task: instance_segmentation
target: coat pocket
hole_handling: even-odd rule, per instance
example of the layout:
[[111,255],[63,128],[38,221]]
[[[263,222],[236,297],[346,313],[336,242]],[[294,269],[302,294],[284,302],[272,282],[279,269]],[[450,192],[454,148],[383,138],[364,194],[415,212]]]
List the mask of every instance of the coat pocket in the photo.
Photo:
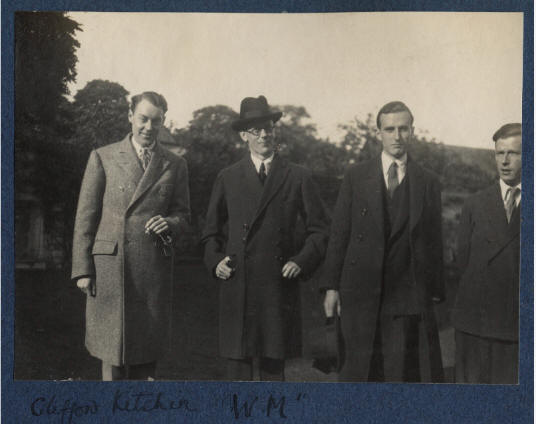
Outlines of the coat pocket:
[[92,251],[92,255],[117,255],[117,242],[115,241],[99,240],[95,240]]

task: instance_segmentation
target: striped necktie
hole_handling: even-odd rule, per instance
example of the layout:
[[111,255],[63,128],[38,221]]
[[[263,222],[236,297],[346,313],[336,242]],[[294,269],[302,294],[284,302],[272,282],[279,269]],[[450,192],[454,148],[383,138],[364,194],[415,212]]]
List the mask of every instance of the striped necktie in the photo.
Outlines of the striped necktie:
[[516,206],[516,200],[517,196],[520,191],[521,190],[517,187],[513,188],[508,188],[506,194],[505,209],[506,211],[507,221],[510,222],[513,212]]
[[143,148],[142,151],[142,162],[144,170],[147,169],[151,159],[151,152],[149,149],[145,148]]

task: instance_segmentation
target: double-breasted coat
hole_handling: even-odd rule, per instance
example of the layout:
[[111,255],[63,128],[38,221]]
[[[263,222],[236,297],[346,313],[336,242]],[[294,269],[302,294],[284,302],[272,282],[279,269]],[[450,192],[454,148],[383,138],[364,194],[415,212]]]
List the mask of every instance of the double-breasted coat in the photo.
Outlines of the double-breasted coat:
[[[324,268],[322,284],[325,288],[339,290],[341,302],[341,327],[345,345],[345,361],[340,374],[341,380],[360,382],[368,379],[377,320],[380,312],[385,248],[383,194],[385,186],[380,157],[349,167],[343,179],[332,219],[332,228]],[[443,299],[444,294],[440,188],[438,178],[408,158],[406,176],[409,186],[409,219],[411,266],[414,284],[420,286],[420,300],[423,316],[419,331],[419,358],[422,381],[440,382],[443,378],[441,356],[432,298]]]
[[508,224],[499,184],[497,183],[477,194],[466,199],[461,215],[458,242],[458,263],[461,275],[456,301],[450,317],[455,328],[472,335],[508,341],[518,341],[519,325],[519,272],[520,232],[519,209]]
[[128,136],[121,141],[92,151],[87,164],[80,192],[74,231],[72,279],[88,276],[94,277],[96,281],[95,295],[87,295],[86,314],[86,346],[90,354],[112,365],[139,364],[155,361],[167,345],[170,322],[172,293],[172,249],[165,252],[157,238],[144,233],[145,223],[152,217],[159,214],[167,218],[173,238],[180,238],[181,229],[189,219],[190,210],[187,166],[185,160],[164,149],[157,142],[148,167],[144,172]]
[[[236,271],[228,281],[219,280],[219,349],[221,357],[242,358],[249,356],[244,345],[246,308],[251,308],[253,303],[260,330],[261,338],[259,356],[284,359],[286,351],[286,334],[288,313],[285,309],[287,290],[292,282],[282,277],[282,267],[289,259],[300,266],[304,275],[310,274],[323,259],[327,242],[328,230],[328,220],[322,201],[315,190],[310,171],[300,166],[288,162],[277,155],[274,158],[265,183],[261,185],[254,165],[248,153],[242,160],[220,172],[215,181],[208,209],[206,225],[202,238],[205,245],[205,263],[212,276],[218,263],[229,254],[236,257]],[[295,236],[295,227],[299,215],[303,220],[306,233],[303,246],[298,246]]]

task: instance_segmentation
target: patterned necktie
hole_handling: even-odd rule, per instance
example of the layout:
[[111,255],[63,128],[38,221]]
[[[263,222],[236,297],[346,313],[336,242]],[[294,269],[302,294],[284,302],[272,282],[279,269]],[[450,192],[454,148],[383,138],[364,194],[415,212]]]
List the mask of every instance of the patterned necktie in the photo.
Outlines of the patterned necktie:
[[387,187],[389,195],[392,198],[395,191],[398,186],[399,182],[398,181],[398,172],[397,174],[398,167],[397,163],[393,161],[388,171],[388,183]]
[[259,169],[259,178],[263,186],[267,176],[266,173],[266,168],[264,162],[262,162]]
[[516,206],[516,200],[517,196],[520,191],[520,189],[516,187],[514,188],[508,188],[506,194],[505,210],[506,210],[507,221],[510,222],[513,212]]
[[151,152],[149,149],[145,148],[142,151],[142,161],[144,170],[147,169],[148,166],[151,159]]

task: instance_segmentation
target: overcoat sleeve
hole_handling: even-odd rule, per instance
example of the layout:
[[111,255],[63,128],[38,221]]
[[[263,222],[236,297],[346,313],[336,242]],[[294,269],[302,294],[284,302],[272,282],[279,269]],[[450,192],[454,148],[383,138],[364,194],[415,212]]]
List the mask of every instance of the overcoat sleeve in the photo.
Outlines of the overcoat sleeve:
[[226,238],[224,231],[224,227],[228,220],[228,212],[226,203],[224,183],[221,171],[215,181],[209,203],[206,219],[205,227],[200,241],[205,245],[204,254],[204,261],[208,270],[213,273],[218,264],[225,256],[224,250]]
[[168,217],[166,217],[171,230],[172,235],[175,235],[175,240],[180,237],[181,231],[186,229],[190,220],[190,206],[189,185],[187,164],[184,158],[178,158],[178,167],[172,200],[170,205]]
[[463,204],[458,231],[457,254],[456,263],[460,276],[464,273],[469,261],[471,246],[471,241],[473,228],[471,208],[467,201]]
[[102,201],[106,183],[105,174],[100,158],[97,152],[93,150],[90,155],[86,168],[82,182],[78,203],[74,229],[73,246],[72,272],[71,277],[73,280],[86,276],[95,276],[95,269],[91,253],[95,237],[101,216],[102,210]]
[[436,298],[436,301],[443,301],[445,298],[445,292],[443,260],[442,218],[441,191],[439,180],[434,178],[430,186],[429,198],[431,215],[428,231],[428,251],[431,259],[426,266],[431,268],[432,284],[432,297]]
[[300,266],[303,274],[307,275],[313,272],[322,260],[325,254],[327,243],[329,223],[329,219],[324,204],[317,191],[310,171],[306,170],[303,175],[301,187],[302,203],[302,207],[300,213],[305,225],[306,233],[306,238],[303,246],[299,253],[289,259]]
[[339,289],[342,269],[351,232],[352,214],[352,198],[353,194],[350,170],[348,170],[344,176],[333,213],[330,237],[324,267],[323,277],[320,284],[320,289]]

